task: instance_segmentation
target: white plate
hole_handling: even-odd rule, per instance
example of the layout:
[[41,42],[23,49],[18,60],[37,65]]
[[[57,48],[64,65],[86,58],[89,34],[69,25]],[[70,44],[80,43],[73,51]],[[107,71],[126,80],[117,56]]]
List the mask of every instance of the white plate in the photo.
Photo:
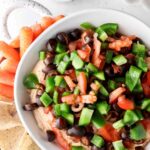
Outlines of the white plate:
[[[25,103],[29,102],[29,97],[24,86],[23,85],[23,77],[31,71],[38,60],[38,52],[44,47],[46,43],[50,38],[55,36],[57,32],[73,29],[79,27],[82,22],[90,22],[97,26],[101,24],[111,22],[115,22],[119,24],[120,30],[123,33],[131,35],[133,34],[141,38],[146,44],[150,49],[150,29],[143,23],[137,19],[131,16],[118,11],[106,9],[94,9],[92,10],[88,10],[76,13],[67,17],[59,22],[50,27],[43,33],[41,35],[38,39],[34,41],[32,45],[30,46],[25,54],[21,60],[21,61],[18,67],[15,79],[15,101],[17,110],[20,118],[24,126],[28,132],[37,144],[42,150],[57,150],[61,149],[54,144],[48,142],[45,135],[43,133],[38,127],[36,123],[35,119],[32,113],[30,112],[23,111],[22,107]],[[150,147],[146,149],[150,149]]]

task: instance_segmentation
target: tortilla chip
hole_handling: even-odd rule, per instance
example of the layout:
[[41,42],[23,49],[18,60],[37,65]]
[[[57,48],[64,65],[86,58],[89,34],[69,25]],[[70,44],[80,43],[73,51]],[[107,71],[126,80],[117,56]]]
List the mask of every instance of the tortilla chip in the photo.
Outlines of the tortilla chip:
[[20,140],[23,135],[25,131],[26,130],[22,127],[16,127],[9,129],[5,130],[1,130],[0,133],[0,149],[3,150],[17,150]]
[[20,142],[17,150],[40,150],[40,149],[33,141],[30,137],[27,132],[25,132]]
[[0,103],[0,130],[4,130],[12,128],[18,126],[22,126],[17,114],[16,108],[15,108],[14,104],[10,105],[8,105],[4,103]]

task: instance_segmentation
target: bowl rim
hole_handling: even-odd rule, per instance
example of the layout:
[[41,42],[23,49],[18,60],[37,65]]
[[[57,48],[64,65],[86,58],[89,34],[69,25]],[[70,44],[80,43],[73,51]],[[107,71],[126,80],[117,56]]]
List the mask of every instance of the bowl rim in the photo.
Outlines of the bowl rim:
[[136,20],[137,21],[145,26],[149,31],[150,29],[150,27],[148,25],[138,18],[137,17],[125,12],[118,10],[107,8],[95,8],[93,9],[87,9],[80,11],[78,11],[69,15],[65,17],[61,20],[57,22],[51,26],[46,29],[34,42],[30,45],[21,59],[17,68],[16,75],[15,74],[14,89],[14,100],[16,108],[19,118],[25,129],[29,134],[35,142],[41,149],[45,149],[41,143],[36,138],[32,132],[29,128],[29,127],[26,123],[23,116],[22,117],[21,111],[18,104],[19,102],[18,98],[17,97],[18,93],[17,91],[17,87],[18,81],[17,81],[20,71],[22,65],[25,60],[26,56],[30,54],[29,53],[30,49],[33,49],[35,44],[39,44],[38,43],[46,34],[48,32],[54,28],[58,26],[57,25],[61,24],[67,20],[71,19],[71,18],[79,15],[83,15],[90,12],[104,11],[108,11],[118,13],[122,15],[124,15],[131,18],[132,19]]

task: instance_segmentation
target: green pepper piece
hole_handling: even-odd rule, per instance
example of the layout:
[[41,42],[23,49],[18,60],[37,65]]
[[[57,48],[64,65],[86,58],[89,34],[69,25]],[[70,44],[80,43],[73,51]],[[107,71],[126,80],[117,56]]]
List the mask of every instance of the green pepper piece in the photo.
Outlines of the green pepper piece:
[[72,149],[70,150],[83,150],[85,149],[81,146],[72,146]]
[[68,53],[64,52],[66,53],[63,53],[55,55],[54,62],[54,64],[59,65],[59,63],[63,60],[64,56]]
[[117,82],[125,83],[125,78],[123,77],[117,77],[116,79],[115,77],[115,82],[116,82],[119,83]]
[[135,128],[130,129],[130,138],[134,140],[137,140],[138,141],[146,138],[146,132],[142,124],[139,124],[134,127]]
[[148,66],[144,59],[142,58],[144,57],[136,57],[136,63],[137,67],[139,67],[143,72],[147,72],[148,68]]
[[140,57],[145,57],[147,49],[146,51],[146,48],[144,44],[140,44],[138,41],[138,43],[134,43],[132,49],[132,53]]
[[113,127],[118,130],[119,130],[125,126],[123,119],[119,120],[117,122],[113,123]]
[[150,112],[150,99],[146,98],[142,100],[142,101],[141,109],[144,110],[148,110],[146,111]]
[[53,101],[53,100],[45,91],[40,98],[40,100],[45,107],[48,107]]
[[134,93],[138,93],[143,92],[143,87],[142,87],[140,79],[139,79],[133,90]]
[[103,117],[100,113],[96,111],[96,113],[95,111],[92,117],[92,124],[98,129],[104,126],[106,122],[105,121]]
[[93,77],[94,75],[97,79],[101,80],[105,80],[105,75],[103,71],[101,71],[93,73]]
[[85,23],[80,24],[81,27],[85,29],[90,29],[95,30],[95,26],[88,22],[83,22]]
[[64,103],[61,103],[60,106],[60,111],[62,112],[69,113],[70,112],[70,108],[68,104]]
[[99,90],[102,95],[106,97],[109,95],[108,91],[106,89],[101,83],[96,80],[95,83],[96,84],[100,87],[100,90]]
[[76,86],[74,90],[74,94],[77,95],[80,93],[80,90],[78,86]]
[[91,143],[95,145],[100,148],[104,145],[104,140],[101,136],[95,135],[94,135],[91,141]]
[[114,150],[127,150],[124,146],[122,142],[122,140],[117,141],[113,142],[113,144]]
[[70,61],[70,58],[68,54],[63,57],[63,61],[68,62]]
[[53,75],[52,77],[48,77],[46,80],[46,91],[47,93],[55,91],[54,90],[55,84]]
[[105,101],[100,101],[102,102],[98,102],[96,105],[96,107],[99,113],[103,115],[107,115],[110,109],[110,105]]
[[119,27],[118,24],[114,23],[106,23],[100,26],[102,29],[103,30],[109,35],[114,35],[117,31]]
[[144,118],[140,110],[134,110],[134,111],[138,117],[140,119],[138,120],[143,120]]
[[34,73],[31,73],[29,74],[25,77],[23,82],[24,86],[28,89],[35,89],[37,84],[39,83],[39,81],[37,77]]
[[93,73],[98,72],[98,68],[91,63],[88,63],[88,65],[86,67],[87,72],[92,72]]
[[63,80],[64,80],[63,76],[61,76],[57,75],[57,77],[56,75],[54,79],[55,83],[55,86],[60,86]]
[[96,30],[96,33],[98,33],[98,37],[103,43],[108,37],[108,36],[106,32],[100,27],[99,26]]
[[84,65],[84,64],[83,60],[79,57],[77,53],[75,51],[71,53],[71,58],[70,59],[72,60],[72,64],[75,69],[82,69]]
[[127,63],[127,59],[122,55],[118,55],[113,58],[113,62],[117,65],[120,66]]
[[61,114],[60,108],[60,104],[56,104],[55,106],[54,104],[54,111],[56,116],[60,116]]
[[61,116],[65,119],[66,119],[69,124],[73,125],[74,121],[74,115],[69,113],[63,112],[61,112]]
[[65,91],[64,93],[63,91],[62,98],[63,96],[67,96],[71,94],[73,94],[69,91]]
[[123,119],[124,123],[128,125],[132,125],[139,120],[139,118],[136,113],[132,110],[129,110],[125,111],[125,113]]
[[142,71],[136,67],[135,66],[131,66],[128,72],[126,72],[125,84],[126,84],[130,91],[134,91],[133,90],[137,83],[140,78]]
[[111,90],[113,90],[117,88],[117,86],[116,82],[112,80],[108,80],[108,88]]
[[113,56],[113,51],[109,50],[107,50],[106,53],[106,63],[109,64],[111,63]]
[[46,57],[46,52],[45,51],[41,51],[40,50],[39,55],[40,60],[44,60]]
[[59,95],[57,91],[55,90],[53,94],[53,101],[56,105],[58,102],[58,97]]
[[66,46],[59,42],[57,42],[56,49],[55,51],[58,53],[62,53],[66,51]]
[[57,68],[57,70],[60,74],[64,74],[69,64],[69,62],[61,61]]
[[84,126],[88,125],[91,121],[91,120],[94,110],[89,109],[85,107],[82,109],[82,110],[79,121],[79,126]]
[[63,79],[60,85],[58,86],[62,88],[66,88],[67,86],[66,81]]

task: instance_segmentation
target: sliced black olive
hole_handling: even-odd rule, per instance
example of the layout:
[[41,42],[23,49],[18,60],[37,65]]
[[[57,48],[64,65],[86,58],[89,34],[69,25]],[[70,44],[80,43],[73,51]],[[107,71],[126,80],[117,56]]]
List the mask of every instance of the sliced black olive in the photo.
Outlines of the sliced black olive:
[[57,118],[56,121],[56,127],[61,130],[61,129],[65,129],[67,127],[67,123],[66,120],[65,120],[62,118]]
[[106,120],[113,123],[114,122],[118,120],[119,118],[119,114],[115,111],[109,111],[108,115],[106,116]]
[[63,44],[67,44],[66,45],[69,43],[69,39],[68,35],[64,32],[61,32],[57,34],[56,37],[57,41],[58,41]]
[[120,53],[123,54],[128,54],[130,52],[130,48],[126,47],[122,47],[124,48],[121,48]]
[[72,41],[77,40],[81,37],[81,33],[83,32],[79,29],[75,29],[69,33],[69,36]]
[[138,43],[143,44],[145,42],[141,41],[143,40],[138,37],[137,37],[132,41],[135,43],[140,42]]
[[104,147],[100,147],[102,148],[96,147],[94,144],[91,149],[92,150],[106,150],[106,148]]
[[129,136],[128,132],[124,131],[121,133],[121,138],[124,140],[129,138]]
[[147,51],[147,56],[149,56],[150,58],[150,50]]
[[56,39],[50,39],[47,44],[47,49],[52,52],[54,52],[54,51],[56,47],[57,42]]
[[112,106],[112,108],[117,112],[119,113],[123,110],[121,109],[120,108],[115,102]]
[[40,95],[36,95],[36,102],[38,105],[39,106],[43,106],[42,102],[41,102],[40,98],[43,93]]
[[85,135],[86,131],[85,128],[77,126],[75,126],[73,127],[69,129],[68,128],[67,134],[71,136],[80,136],[80,137]]
[[46,59],[45,57],[44,63],[46,66],[51,65],[49,64],[53,63],[54,57],[47,57]]
[[47,73],[51,71],[52,70],[56,69],[56,66],[52,64],[51,65],[45,66],[46,67],[42,69],[43,74],[44,73]]
[[30,104],[25,104],[23,107],[24,110],[27,111],[32,111],[38,108],[39,107],[37,103],[32,103]]
[[112,67],[107,65],[106,67],[105,65],[104,71],[106,75],[106,76],[111,77],[109,78],[115,77],[114,71]]
[[46,133],[47,133],[48,141],[51,142],[55,140],[56,136],[54,132],[50,130],[47,130]]
[[136,147],[135,146],[135,150],[144,150],[144,147],[140,146]]

